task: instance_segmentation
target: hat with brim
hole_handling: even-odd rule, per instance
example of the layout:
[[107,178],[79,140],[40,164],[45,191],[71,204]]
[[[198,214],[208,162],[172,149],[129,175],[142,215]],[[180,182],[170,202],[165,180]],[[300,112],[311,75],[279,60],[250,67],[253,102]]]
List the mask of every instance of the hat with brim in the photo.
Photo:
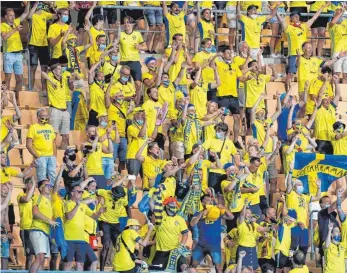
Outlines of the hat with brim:
[[206,220],[214,222],[214,221],[218,220],[221,214],[221,212],[219,208],[215,206],[211,206],[211,207],[207,209],[208,212],[206,216]]
[[135,226],[141,226],[138,220],[134,219],[130,218],[132,219],[128,219],[126,225],[126,227]]
[[265,114],[265,110],[263,108],[259,108],[256,110],[256,114],[260,112],[264,112]]
[[301,13],[299,11],[295,10],[290,13],[290,17],[292,17],[296,15],[299,15],[297,16],[301,17]]
[[140,112],[144,112],[144,109],[141,107],[136,107],[135,109],[134,107],[133,113],[135,114]]
[[77,39],[77,36],[73,34],[69,34],[67,40],[76,39]]

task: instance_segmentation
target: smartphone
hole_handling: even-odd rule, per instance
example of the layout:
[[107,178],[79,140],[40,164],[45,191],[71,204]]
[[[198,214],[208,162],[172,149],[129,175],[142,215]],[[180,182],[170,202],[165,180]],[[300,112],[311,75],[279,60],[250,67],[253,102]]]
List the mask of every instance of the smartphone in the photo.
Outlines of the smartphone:
[[116,121],[114,120],[112,120],[112,125],[115,125],[116,123]]

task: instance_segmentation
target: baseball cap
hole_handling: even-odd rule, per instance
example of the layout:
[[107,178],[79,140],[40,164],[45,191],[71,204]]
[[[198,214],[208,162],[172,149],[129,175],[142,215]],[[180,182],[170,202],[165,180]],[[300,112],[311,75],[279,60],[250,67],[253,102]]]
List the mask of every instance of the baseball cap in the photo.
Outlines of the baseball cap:
[[[282,102],[284,99],[286,95],[286,93],[282,93],[280,96],[280,101]],[[290,100],[292,100],[292,96],[290,94],[289,99]]]
[[232,163],[226,163],[223,167],[224,170],[226,170],[230,167],[235,165]]
[[144,111],[142,107],[136,107],[135,109],[134,107],[133,113],[135,114],[136,113],[143,112]]
[[107,116],[106,117],[108,116],[106,112],[105,112],[98,114],[97,117],[98,118]]
[[76,147],[69,147],[65,150],[64,155],[64,156],[69,155],[71,155],[77,153],[78,151]]
[[298,10],[295,10],[290,13],[290,17],[292,17],[296,15],[299,15],[300,18],[301,14]]
[[151,57],[146,58],[145,60],[145,64],[147,65],[152,61],[156,61],[156,59],[155,58],[151,56]]

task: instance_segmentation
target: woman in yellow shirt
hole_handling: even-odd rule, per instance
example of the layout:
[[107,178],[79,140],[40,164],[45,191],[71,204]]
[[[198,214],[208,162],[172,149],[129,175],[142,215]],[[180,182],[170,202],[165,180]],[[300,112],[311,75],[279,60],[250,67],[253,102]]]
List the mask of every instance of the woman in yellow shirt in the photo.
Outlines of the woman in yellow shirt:
[[214,53],[216,52],[216,49],[214,45],[215,43],[215,34],[213,22],[210,9],[203,9],[200,14],[200,2],[198,2],[197,5],[197,11],[198,9],[197,15],[197,19],[198,23],[197,25],[200,35],[200,40],[202,40],[206,38],[210,38],[212,42],[211,52]]
[[334,223],[329,221],[329,225],[328,226],[329,230],[325,241],[323,244],[325,263],[323,269],[324,273],[345,273],[345,263],[344,258],[345,248],[345,244],[341,242],[341,232],[339,227],[334,225]]

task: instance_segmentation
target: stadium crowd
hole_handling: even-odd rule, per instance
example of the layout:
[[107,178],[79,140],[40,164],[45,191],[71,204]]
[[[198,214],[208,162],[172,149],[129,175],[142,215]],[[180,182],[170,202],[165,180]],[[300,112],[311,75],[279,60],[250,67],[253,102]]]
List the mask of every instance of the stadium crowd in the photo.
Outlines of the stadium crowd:
[[[199,266],[210,267],[211,272],[244,273],[259,271],[266,273],[308,273],[308,253],[316,251],[316,265],[326,273],[347,273],[347,223],[342,204],[347,195],[345,177],[340,178],[332,185],[330,195],[320,189],[323,182],[311,173],[309,192],[302,181],[293,176],[295,153],[305,153],[347,156],[347,126],[336,112],[341,99],[346,98],[347,70],[347,4],[343,1],[241,1],[125,1],[120,3],[126,8],[117,13],[116,1],[39,1],[13,4],[23,6],[18,8],[3,2],[1,26],[3,75],[1,103],[1,269],[8,269],[14,238],[14,207],[19,208],[20,237],[25,255],[25,268],[33,273],[44,268],[47,261],[51,270],[102,271],[111,266],[113,271],[129,273],[163,270],[170,272],[195,272]],[[18,102],[26,87],[25,68],[29,69],[31,86],[40,97],[41,107],[36,108],[36,117],[24,137],[19,132],[24,109]],[[228,44],[217,47],[216,18],[221,23],[223,14],[212,12],[216,9],[226,10],[225,23],[228,29]],[[13,149],[26,149],[33,161],[18,171],[9,155]],[[270,28],[273,33],[267,49],[261,45],[262,28]],[[275,61],[286,60],[286,73],[280,77]],[[23,66],[23,49],[29,49],[30,68]],[[283,90],[270,90],[266,87],[272,82],[283,82]],[[332,45],[327,51],[324,47],[327,31]],[[72,142],[71,133],[80,130],[79,139]],[[73,25],[71,13],[77,13],[77,24]],[[15,177],[21,178],[22,184],[12,182]],[[284,49],[282,37],[286,37],[288,46]],[[309,11],[313,16],[301,15]],[[12,73],[16,84],[11,83]],[[311,248],[312,240],[316,249]]]

